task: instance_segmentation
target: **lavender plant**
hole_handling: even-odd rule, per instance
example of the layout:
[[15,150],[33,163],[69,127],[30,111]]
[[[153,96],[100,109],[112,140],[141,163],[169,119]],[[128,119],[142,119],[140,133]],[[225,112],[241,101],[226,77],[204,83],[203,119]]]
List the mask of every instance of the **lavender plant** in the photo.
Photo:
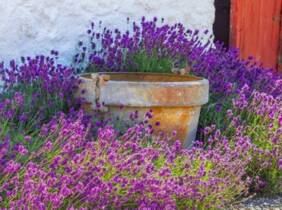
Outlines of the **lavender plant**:
[[[200,121],[200,125],[204,133],[210,131],[210,126],[205,130],[206,125],[213,125],[220,129],[222,133],[230,139],[237,135],[248,136],[252,141],[252,162],[246,169],[253,178],[256,183],[253,190],[267,191],[273,193],[282,191],[281,186],[281,161],[281,134],[279,134],[281,127],[281,123],[279,123],[281,108],[282,110],[281,99],[282,94],[281,83],[281,74],[269,69],[262,68],[251,56],[248,60],[241,60],[239,57],[239,51],[234,49],[228,50],[217,44],[216,48],[212,48],[204,53],[193,51],[190,55],[191,59],[195,60],[193,70],[194,74],[203,76],[209,79],[211,87],[211,100],[209,104],[204,107]],[[198,136],[203,138],[203,134]]]
[[[78,81],[74,75],[72,69],[61,65],[55,65],[55,57],[38,56],[34,58],[26,57],[28,58],[22,58],[22,63],[17,65],[15,61],[11,61],[9,67],[5,67],[3,63],[0,66],[0,71],[4,84],[4,88],[0,95],[1,103],[1,119],[5,119],[12,123],[17,127],[22,127],[22,126],[45,122],[51,119],[54,114],[59,111],[67,111],[69,107],[73,106],[73,95]],[[58,54],[55,50],[53,53]]]
[[216,124],[219,129],[224,129],[226,124],[226,112],[232,105],[232,99],[236,97],[242,87],[246,84],[252,89],[269,94],[281,100],[282,93],[281,84],[282,79],[280,74],[270,69],[264,69],[252,56],[247,60],[240,59],[239,52],[237,49],[227,49],[217,42],[216,48],[207,48],[204,54],[201,50],[193,49],[191,54],[189,55],[190,59],[194,61],[193,64],[192,73],[199,76],[202,76],[209,79],[211,92],[210,97],[210,102],[204,107],[200,121],[200,127],[203,128],[207,125]]
[[[22,58],[22,63],[17,65],[15,61],[11,61],[9,66],[5,67],[3,63],[0,66],[0,71],[4,84],[3,90],[0,94],[0,143],[8,144],[10,150],[15,147],[29,146],[26,148],[31,152],[43,142],[35,142],[32,137],[38,135],[41,124],[48,122],[57,112],[65,111],[66,113],[74,104],[74,100],[73,96],[77,80],[73,74],[73,70],[70,68],[55,64],[55,57],[38,56],[34,58]],[[26,142],[26,136],[31,139]],[[53,53],[58,54],[55,50]]]
[[282,155],[282,140],[281,136],[282,128],[282,104],[281,100],[278,100],[272,96],[265,93],[256,91],[256,90],[251,91],[248,86],[244,86],[235,100],[234,98],[233,105],[235,108],[232,118],[231,128],[228,129],[228,132],[231,129],[235,131],[234,135],[239,135],[249,136],[252,140],[253,144],[252,153],[252,161],[250,165],[247,169],[252,176],[257,178],[259,182],[256,183],[259,190],[275,192],[282,192],[282,169],[281,165]]
[[97,141],[87,138],[88,127],[81,122],[83,116],[79,113],[75,119],[61,115],[58,120],[54,120],[42,128],[41,136],[46,138],[45,144],[38,150],[32,153],[27,161],[21,164],[14,160],[7,162],[0,178],[1,207],[8,208],[22,208],[27,207],[35,209],[40,208],[63,209],[137,208],[166,209],[185,209],[189,208],[204,209],[213,209],[221,207],[233,200],[235,196],[245,192],[247,188],[244,169],[249,161],[248,151],[250,145],[248,139],[238,139],[237,145],[232,146],[225,140],[215,139],[213,149],[207,150],[198,147],[191,150],[182,149],[180,141],[175,141],[172,145],[160,138],[148,141],[151,135],[147,133],[146,128],[141,124],[134,126],[121,136],[117,136],[117,131],[109,126],[99,129]]
[[[184,68],[192,63],[187,59],[187,55],[191,53],[191,49],[200,43],[200,41],[197,35],[198,31],[193,32],[189,30],[186,30],[182,24],[178,23],[172,26],[163,23],[163,18],[159,23],[157,18],[155,18],[151,21],[146,20],[144,16],[139,24],[135,22],[130,23],[128,18],[128,23],[130,27],[126,32],[122,32],[118,29],[112,30],[105,27],[102,29],[101,21],[97,27],[93,22],[87,32],[89,36],[89,43],[84,44],[79,41],[80,52],[75,56],[74,61],[77,65],[86,61],[86,65],[91,65],[86,71],[130,71],[153,72],[162,72],[171,73],[173,68]],[[207,30],[204,34],[208,34]]]

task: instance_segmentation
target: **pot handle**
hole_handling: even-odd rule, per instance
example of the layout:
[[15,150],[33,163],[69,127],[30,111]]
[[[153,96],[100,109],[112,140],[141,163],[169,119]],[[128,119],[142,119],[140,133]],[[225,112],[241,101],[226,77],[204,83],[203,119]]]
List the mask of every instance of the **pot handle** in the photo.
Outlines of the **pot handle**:
[[101,100],[100,96],[101,92],[101,88],[110,80],[110,75],[101,75],[97,73],[92,73],[91,76],[91,78],[95,84],[95,102],[93,102],[93,105],[92,105],[94,109],[100,112],[108,112],[108,107],[105,106]]

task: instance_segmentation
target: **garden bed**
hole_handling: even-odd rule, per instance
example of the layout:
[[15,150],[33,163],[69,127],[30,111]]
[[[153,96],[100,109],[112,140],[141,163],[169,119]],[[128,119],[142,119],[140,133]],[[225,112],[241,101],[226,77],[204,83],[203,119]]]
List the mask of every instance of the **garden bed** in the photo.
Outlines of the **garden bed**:
[[[156,18],[149,22],[144,17],[140,23],[133,23],[131,32],[123,32],[103,28],[92,23],[88,31],[90,43],[78,43],[81,50],[75,57],[72,68],[56,64],[57,51],[52,51],[50,56],[23,57],[21,64],[14,61],[7,65],[0,64],[0,69],[4,82],[4,89],[0,96],[0,207],[10,209],[20,208],[41,209],[190,209],[214,209],[225,208],[255,192],[262,195],[282,193],[282,76],[270,70],[262,68],[253,59],[241,60],[237,50],[226,50],[219,43],[213,47],[201,41],[197,31],[186,30],[180,23],[171,26],[158,22]],[[192,148],[183,148],[175,132],[170,135],[156,134],[148,121],[155,116],[149,110],[143,122],[132,125],[114,123],[110,120],[101,120],[95,115],[88,115],[82,111],[80,105],[85,102],[83,98],[77,99],[74,96],[80,83],[76,74],[91,65],[95,71],[116,71],[169,72],[174,68],[181,69],[185,68],[189,74],[207,78],[210,82],[210,102],[202,108],[197,138]],[[133,122],[140,116],[135,112],[129,117]],[[99,108],[104,104],[96,104]]]

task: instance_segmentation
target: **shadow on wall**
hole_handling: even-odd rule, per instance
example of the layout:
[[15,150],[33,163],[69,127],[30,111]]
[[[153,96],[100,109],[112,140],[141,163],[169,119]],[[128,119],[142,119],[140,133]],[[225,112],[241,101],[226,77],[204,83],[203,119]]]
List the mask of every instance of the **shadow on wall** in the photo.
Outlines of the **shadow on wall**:
[[215,37],[214,41],[218,41],[223,42],[226,47],[230,46],[229,45],[229,41],[230,25],[230,4],[231,6],[230,0],[216,0],[214,1],[215,11],[215,20],[213,26],[213,32]]

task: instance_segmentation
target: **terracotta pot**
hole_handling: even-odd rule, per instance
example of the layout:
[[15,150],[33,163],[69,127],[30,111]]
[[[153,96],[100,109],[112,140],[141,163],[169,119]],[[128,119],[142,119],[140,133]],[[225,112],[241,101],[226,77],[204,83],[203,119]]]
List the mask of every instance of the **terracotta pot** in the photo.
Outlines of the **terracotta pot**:
[[[177,138],[181,140],[186,147],[190,146],[193,142],[195,138],[197,129],[201,106],[208,102],[209,82],[205,79],[199,77],[170,74],[140,73],[96,73],[94,74],[85,74],[80,76],[82,82],[80,85],[78,93],[85,92],[83,95],[78,94],[85,98],[86,102],[83,107],[89,111],[95,108],[97,102],[105,104],[106,108],[103,112],[105,117],[119,117],[119,119],[129,119],[129,115],[133,112],[137,110],[140,116],[144,116],[148,110],[153,110],[153,118],[148,122],[154,126],[155,131],[163,131],[170,134],[175,130],[177,133]],[[156,126],[157,122],[160,122],[160,125]]]

